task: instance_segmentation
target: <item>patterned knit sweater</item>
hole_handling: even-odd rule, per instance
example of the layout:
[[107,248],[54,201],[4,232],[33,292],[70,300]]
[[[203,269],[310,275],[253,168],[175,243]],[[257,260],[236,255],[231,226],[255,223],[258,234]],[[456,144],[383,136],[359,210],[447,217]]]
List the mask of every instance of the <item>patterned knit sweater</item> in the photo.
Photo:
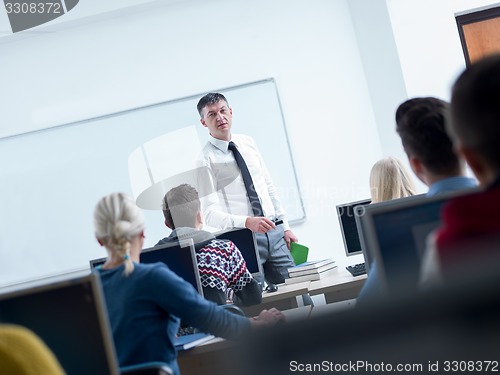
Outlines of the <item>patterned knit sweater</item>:
[[260,287],[246,267],[246,263],[240,251],[232,241],[215,239],[211,233],[204,231],[198,231],[193,228],[179,228],[171,232],[171,235],[159,241],[156,245],[160,245],[186,238],[192,238],[195,244],[197,261],[202,285],[204,292],[206,298],[223,305],[227,299],[231,300],[234,292],[234,304],[245,306],[261,303],[261,297]]

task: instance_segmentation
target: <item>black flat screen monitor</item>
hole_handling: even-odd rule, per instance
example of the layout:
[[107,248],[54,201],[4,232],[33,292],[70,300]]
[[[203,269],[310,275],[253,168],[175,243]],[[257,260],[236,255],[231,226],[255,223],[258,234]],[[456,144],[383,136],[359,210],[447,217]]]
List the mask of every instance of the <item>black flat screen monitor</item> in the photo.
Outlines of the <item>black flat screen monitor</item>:
[[[179,276],[188,282],[197,290],[199,294],[203,296],[203,289],[201,285],[200,275],[198,269],[194,244],[192,239],[184,239],[180,242],[174,242],[143,249],[140,255],[140,263],[152,263],[161,262],[165,264],[174,272]],[[89,261],[91,269],[97,267],[105,263],[107,258],[94,259]]]
[[111,333],[105,304],[100,283],[99,275],[92,273],[83,277],[73,278],[44,285],[12,291],[0,295],[0,322],[21,325],[31,330],[42,339],[55,355],[67,374],[76,375],[103,374],[119,374],[113,339]]
[[215,233],[216,238],[229,240],[233,242],[242,254],[245,260],[247,268],[252,275],[258,280],[263,274],[258,250],[254,233],[250,230],[246,228],[239,228],[237,229],[233,229],[226,231]]
[[440,216],[441,208],[452,197],[463,194],[465,192],[455,192],[434,197],[419,196],[400,199],[371,205],[366,207],[364,215],[359,218],[363,223],[364,235],[364,240],[369,252],[375,256],[380,279],[385,288],[390,292],[402,292],[415,291],[418,287],[420,275],[420,266],[427,244],[428,235],[440,225],[441,221]]
[[345,250],[346,256],[351,256],[364,253],[360,241],[355,216],[355,207],[363,207],[371,203],[371,199],[365,199],[359,201],[341,204],[336,206],[337,215],[338,217]]
[[192,239],[184,239],[179,242],[175,242],[163,245],[156,246],[149,248],[143,249],[140,255],[140,263],[152,263],[161,262],[165,264],[174,272],[179,276],[188,282],[197,290],[199,294],[203,296],[203,290],[196,258],[195,248]]

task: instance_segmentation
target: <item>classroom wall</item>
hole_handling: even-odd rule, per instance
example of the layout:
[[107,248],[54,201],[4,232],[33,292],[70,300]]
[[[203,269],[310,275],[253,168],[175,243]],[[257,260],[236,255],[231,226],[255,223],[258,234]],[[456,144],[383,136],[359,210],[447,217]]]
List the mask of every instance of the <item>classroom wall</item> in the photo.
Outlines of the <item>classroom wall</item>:
[[[336,204],[369,197],[368,174],[373,163],[384,155],[398,153],[403,156],[398,140],[393,133],[392,112],[397,102],[415,94],[445,96],[448,86],[463,63],[463,57],[456,50],[445,58],[422,59],[423,51],[441,51],[443,44],[458,44],[458,35],[452,35],[450,21],[458,7],[474,7],[484,5],[485,1],[442,1],[447,5],[437,5],[429,0],[392,1],[388,0],[284,0],[247,2],[242,0],[191,0],[165,3],[156,1],[97,16],[64,23],[22,35],[11,35],[0,38],[0,71],[2,114],[1,136],[8,136],[208,91],[271,77],[277,81],[296,168],[303,195],[307,220],[292,227],[301,242],[310,246],[312,258],[334,257],[341,265],[355,262],[362,258],[345,258],[335,210]],[[50,258],[51,249],[40,249],[40,253],[24,258],[23,264],[0,261],[0,284],[85,267],[87,259],[103,255],[103,251],[93,239],[90,207],[88,212],[76,214],[88,217],[88,224],[80,229],[89,234],[85,242],[76,244],[54,243],[55,247],[66,247],[73,253],[63,265]],[[0,259],[22,258],[25,249],[3,246],[10,234],[0,229]],[[362,12],[364,6],[371,6],[384,20],[380,29],[372,18],[369,33],[363,27]],[[413,35],[424,24],[421,17],[412,20],[411,14],[426,14],[433,9],[438,10],[431,21],[425,22],[426,33],[421,33],[421,43],[415,43]],[[386,54],[370,50],[370,34],[386,47]],[[63,231],[71,222],[74,214],[69,206],[68,215],[55,230]],[[379,71],[385,74],[384,89],[389,91],[384,100]],[[116,186],[116,190],[130,191],[130,186]],[[146,245],[154,244],[157,238],[146,238]],[[426,70],[417,68],[428,63]],[[448,24],[445,34],[442,24]],[[235,117],[234,132],[238,125]]]
[[387,4],[406,88],[409,96],[420,96],[432,94],[449,101],[451,86],[458,75],[465,67],[465,61],[455,19],[456,13],[494,5],[499,5],[498,1],[484,0],[442,0],[438,1],[426,0],[405,1],[395,0],[387,0]]
[[[408,97],[402,71],[397,47],[392,27],[389,11],[385,0],[356,0],[348,2],[351,13],[357,41],[360,52],[378,132],[384,156],[394,156],[399,158],[410,171],[410,166],[401,144],[400,138],[395,131],[395,125],[394,116],[396,108]],[[424,192],[428,189],[415,178],[419,192]]]
[[[387,0],[387,6],[391,21],[391,26],[399,60],[402,79],[408,97],[435,96],[446,100],[450,100],[451,88],[452,84],[465,67],[465,61],[456,23],[455,14],[463,12],[469,12],[487,7],[498,6],[500,3],[489,0],[453,0],[433,1],[429,0],[415,1],[407,1]],[[395,135],[390,129],[383,129],[378,121],[377,125],[381,139],[387,140]],[[468,166],[465,173],[471,177],[475,177]]]

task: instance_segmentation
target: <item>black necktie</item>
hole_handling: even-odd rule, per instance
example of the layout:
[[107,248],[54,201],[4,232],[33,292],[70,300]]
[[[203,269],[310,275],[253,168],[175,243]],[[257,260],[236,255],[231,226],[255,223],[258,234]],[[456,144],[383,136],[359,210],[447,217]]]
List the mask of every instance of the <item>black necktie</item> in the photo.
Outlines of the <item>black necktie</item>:
[[259,198],[255,189],[254,184],[247,166],[241,154],[238,150],[235,144],[231,140],[228,147],[233,153],[237,164],[241,172],[244,183],[250,203],[253,212],[255,216],[263,216],[263,210]]

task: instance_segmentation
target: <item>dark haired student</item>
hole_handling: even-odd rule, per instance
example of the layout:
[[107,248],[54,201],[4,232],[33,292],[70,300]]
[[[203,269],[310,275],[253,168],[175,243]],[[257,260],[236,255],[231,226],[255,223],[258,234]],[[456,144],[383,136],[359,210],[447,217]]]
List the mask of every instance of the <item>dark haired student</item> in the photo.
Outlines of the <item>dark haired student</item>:
[[[426,195],[430,197],[444,193],[475,188],[478,184],[474,179],[465,176],[465,162],[454,150],[453,143],[446,130],[446,121],[449,111],[449,103],[433,97],[412,98],[400,104],[396,112],[396,129],[400,137],[412,169],[415,174],[429,189]],[[357,301],[359,305],[375,300],[384,294],[380,286],[376,264],[371,267],[370,274],[361,291]]]
[[447,127],[457,151],[465,159],[480,183],[482,191],[454,198],[443,207],[441,214],[442,225],[432,237],[423,259],[422,272],[422,282],[427,286],[463,277],[465,270],[467,276],[492,271],[498,275],[500,260],[500,216],[497,211],[500,203],[500,55],[497,54],[475,62],[462,73],[453,85],[451,99],[451,115]]
[[232,241],[216,239],[210,232],[202,230],[203,220],[198,193],[194,187],[186,184],[182,184],[168,191],[165,195],[163,201],[163,212],[166,226],[172,230],[171,234],[159,241],[157,245],[175,242],[181,239],[189,238],[193,239],[200,276],[205,298],[220,304],[233,303],[238,306],[248,306],[261,303],[262,299],[261,288],[247,268],[245,260],[240,251]]
[[446,121],[449,111],[449,103],[434,97],[423,97],[408,100],[401,104],[396,111],[396,129],[400,137],[411,167],[416,176],[429,188],[426,196],[434,196],[441,193],[477,187],[476,180],[465,175],[465,162],[462,157],[457,155],[454,149],[453,144],[446,130]]

